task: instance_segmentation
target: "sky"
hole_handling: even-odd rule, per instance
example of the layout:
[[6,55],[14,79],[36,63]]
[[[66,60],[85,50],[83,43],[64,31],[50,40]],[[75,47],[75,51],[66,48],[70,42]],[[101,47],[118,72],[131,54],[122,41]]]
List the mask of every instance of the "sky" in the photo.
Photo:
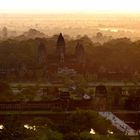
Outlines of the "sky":
[[0,13],[95,13],[93,12],[102,13],[140,13],[140,0],[0,0]]

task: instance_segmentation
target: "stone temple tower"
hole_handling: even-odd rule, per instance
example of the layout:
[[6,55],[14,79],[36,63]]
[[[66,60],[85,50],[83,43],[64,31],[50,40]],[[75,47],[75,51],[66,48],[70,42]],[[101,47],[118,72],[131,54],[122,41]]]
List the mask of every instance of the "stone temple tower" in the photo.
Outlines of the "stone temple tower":
[[3,39],[7,39],[8,35],[8,32],[7,27],[3,27],[2,32],[2,37]]
[[65,56],[65,41],[63,36],[62,33],[60,33],[57,41],[56,48],[56,52],[57,58],[59,62],[59,64],[63,65],[64,64]]
[[78,42],[75,49],[75,53],[76,61],[77,65],[81,67],[82,68],[86,67],[85,66],[85,62],[86,60],[85,56],[86,58],[85,51],[83,45]]
[[44,67],[46,65],[47,61],[47,55],[46,48],[44,44],[45,43],[40,43],[38,47],[37,54],[37,59],[38,63],[37,61],[39,67]]

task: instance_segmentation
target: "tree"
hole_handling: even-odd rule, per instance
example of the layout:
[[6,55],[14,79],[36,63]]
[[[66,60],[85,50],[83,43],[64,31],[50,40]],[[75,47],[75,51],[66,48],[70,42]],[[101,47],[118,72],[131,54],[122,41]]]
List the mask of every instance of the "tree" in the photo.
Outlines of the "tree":
[[64,140],[80,140],[80,138],[78,134],[73,132],[71,132],[64,135]]
[[100,136],[98,135],[93,135],[88,132],[84,131],[80,133],[80,140],[100,140]]
[[17,116],[9,116],[11,117],[7,117],[6,120],[3,125],[4,125],[4,129],[2,129],[0,139],[3,140],[20,140],[18,139],[22,140],[25,140],[29,134],[25,128],[22,126],[24,126],[19,117]]
[[0,101],[9,101],[13,100],[13,96],[12,91],[10,87],[7,83],[1,82],[0,83]]
[[23,96],[23,100],[28,101],[33,101],[36,95],[37,90],[36,87],[28,86],[30,87],[26,87],[28,88],[22,90],[21,93]]
[[[70,131],[78,133],[84,131],[88,131],[92,128],[97,132],[99,132],[101,134],[106,134],[108,129],[111,130],[112,128],[112,127],[111,123],[103,118],[104,117],[99,116],[99,114],[93,111],[87,110],[89,111],[77,110],[76,112],[71,115],[68,119],[68,120],[67,124],[71,126],[66,128],[68,128],[71,129],[67,131]],[[102,124],[102,128],[101,126],[100,124]]]
[[37,132],[36,136],[37,140],[63,140],[63,135],[60,133],[56,131],[54,131],[48,128],[43,128],[45,129],[42,129],[38,131]]

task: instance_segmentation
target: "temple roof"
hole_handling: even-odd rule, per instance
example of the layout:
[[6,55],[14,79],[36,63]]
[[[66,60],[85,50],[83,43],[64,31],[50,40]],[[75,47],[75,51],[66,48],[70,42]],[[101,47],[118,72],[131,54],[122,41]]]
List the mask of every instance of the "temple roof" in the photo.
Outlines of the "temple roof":
[[65,41],[63,36],[62,33],[60,33],[57,41],[57,46],[65,46]]

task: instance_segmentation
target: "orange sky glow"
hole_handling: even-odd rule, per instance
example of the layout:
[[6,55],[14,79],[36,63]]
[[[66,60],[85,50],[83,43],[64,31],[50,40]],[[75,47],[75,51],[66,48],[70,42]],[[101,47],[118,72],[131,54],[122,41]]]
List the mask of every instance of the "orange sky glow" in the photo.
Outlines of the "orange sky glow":
[[114,13],[140,13],[140,0],[2,0],[0,3],[0,13],[82,13],[92,13],[97,12],[101,13],[105,12]]

